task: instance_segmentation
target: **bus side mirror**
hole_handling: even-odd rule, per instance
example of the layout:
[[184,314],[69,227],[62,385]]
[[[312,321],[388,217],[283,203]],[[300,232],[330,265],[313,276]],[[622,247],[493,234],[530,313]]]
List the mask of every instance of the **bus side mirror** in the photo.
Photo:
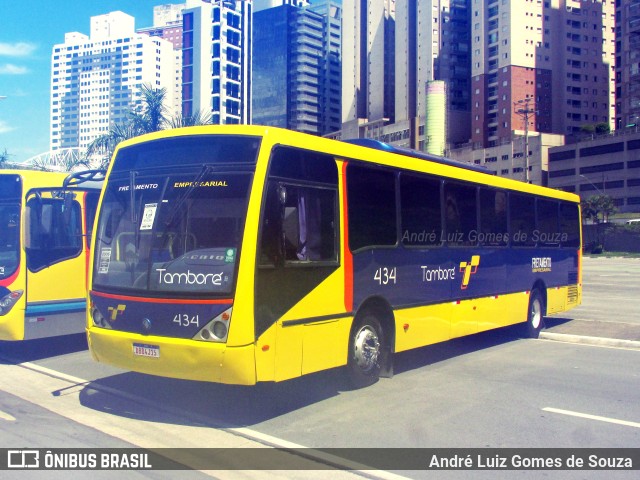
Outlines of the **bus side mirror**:
[[24,244],[26,249],[40,248],[40,244],[39,240],[41,236],[42,230],[41,222],[42,216],[42,198],[40,192],[36,192],[34,196],[27,201],[25,213]]
[[70,192],[63,192],[63,219],[65,226],[69,225],[71,220],[72,208],[74,198],[74,194]]

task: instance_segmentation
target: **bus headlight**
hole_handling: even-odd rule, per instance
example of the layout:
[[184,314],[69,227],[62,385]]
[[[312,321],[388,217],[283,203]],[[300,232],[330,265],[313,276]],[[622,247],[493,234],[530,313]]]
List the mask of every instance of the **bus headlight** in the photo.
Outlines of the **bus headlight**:
[[92,321],[95,327],[96,326],[102,328],[110,328],[110,326],[103,315],[98,308],[94,307],[91,311],[91,315]]
[[0,299],[0,316],[7,314],[13,307],[21,297],[23,294],[23,290],[17,290],[7,294]]
[[196,340],[214,342],[225,342],[227,339],[232,309],[231,307],[214,318],[203,327],[192,339]]

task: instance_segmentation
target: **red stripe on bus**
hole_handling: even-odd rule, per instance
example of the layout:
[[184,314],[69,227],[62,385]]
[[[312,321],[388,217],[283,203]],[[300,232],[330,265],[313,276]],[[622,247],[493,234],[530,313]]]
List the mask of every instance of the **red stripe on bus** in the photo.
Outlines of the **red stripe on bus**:
[[19,274],[20,270],[20,266],[18,266],[18,267],[14,273],[9,277],[3,280],[0,280],[0,286],[7,287],[11,286],[12,284],[17,278]]
[[91,294],[100,297],[119,300],[143,302],[144,303],[178,304],[233,304],[233,299],[209,299],[205,300],[185,299],[150,298],[146,297],[135,297],[131,296],[110,294],[92,291]]
[[348,203],[346,177],[347,162],[343,162],[342,167],[342,179],[343,201],[343,222],[344,242],[344,249],[343,256],[344,260],[343,264],[344,272],[344,301],[345,309],[348,313],[353,310],[353,259],[349,248],[348,215]]

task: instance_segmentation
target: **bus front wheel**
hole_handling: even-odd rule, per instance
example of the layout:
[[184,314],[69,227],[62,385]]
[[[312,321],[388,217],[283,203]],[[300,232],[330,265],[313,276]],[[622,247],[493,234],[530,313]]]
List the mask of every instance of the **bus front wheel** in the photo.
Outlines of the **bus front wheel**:
[[523,330],[524,335],[528,338],[538,338],[541,331],[545,327],[544,320],[544,299],[542,293],[537,288],[531,292],[529,302],[527,320]]
[[364,314],[361,319],[356,320],[352,328],[349,343],[349,354],[347,367],[348,371],[349,379],[353,387],[360,388],[373,384],[378,380],[381,369],[381,363],[383,359],[384,333],[380,323],[376,317],[370,314]]

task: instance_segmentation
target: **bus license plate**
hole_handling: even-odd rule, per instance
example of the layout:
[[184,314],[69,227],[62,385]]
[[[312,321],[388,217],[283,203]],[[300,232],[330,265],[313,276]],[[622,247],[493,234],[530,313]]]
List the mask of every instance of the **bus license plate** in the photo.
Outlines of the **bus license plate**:
[[139,356],[155,358],[160,358],[160,351],[159,346],[145,344],[141,344],[133,343],[133,351],[134,355]]

